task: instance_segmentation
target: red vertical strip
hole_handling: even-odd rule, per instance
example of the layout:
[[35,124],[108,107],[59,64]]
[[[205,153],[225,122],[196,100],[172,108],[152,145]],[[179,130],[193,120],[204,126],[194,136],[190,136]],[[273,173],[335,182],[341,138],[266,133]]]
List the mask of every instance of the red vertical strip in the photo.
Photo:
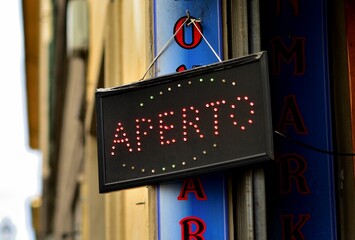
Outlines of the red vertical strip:
[[[352,120],[352,126],[353,126],[355,126],[355,27],[354,29],[355,23],[355,13],[354,15],[355,7],[355,1],[353,0],[346,0],[345,3],[346,25],[347,51],[348,49],[348,66],[349,76],[351,103],[351,108],[352,114],[351,112]],[[353,127],[352,132],[353,147],[353,151],[355,151],[355,128]],[[354,173],[355,171],[355,157],[353,157]],[[354,185],[355,183],[355,175],[354,177]]]

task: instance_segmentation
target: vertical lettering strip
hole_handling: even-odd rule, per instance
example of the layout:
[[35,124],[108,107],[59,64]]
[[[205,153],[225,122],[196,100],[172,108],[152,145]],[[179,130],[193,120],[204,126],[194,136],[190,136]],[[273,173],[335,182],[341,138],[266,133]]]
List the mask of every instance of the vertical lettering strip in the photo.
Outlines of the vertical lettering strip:
[[[327,1],[321,0],[303,2],[298,0],[273,0],[260,8],[264,9],[262,23],[262,43],[265,49],[268,49],[271,77],[271,82],[274,128],[285,135],[318,148],[330,151],[332,150],[332,135],[330,99],[329,95],[330,85],[328,69],[327,24]],[[310,239],[336,239],[336,225],[333,157],[304,148],[278,136],[275,136],[275,153],[278,164],[270,167],[267,177],[269,184],[267,189],[269,196],[267,203],[269,215],[269,239],[297,240]]]
[[[228,240],[228,234],[228,215],[226,207],[226,201],[225,182],[223,174],[203,176],[196,178],[189,178],[179,181],[164,184],[160,184],[158,196],[159,204],[159,240],[200,240],[211,239]],[[173,34],[176,33],[175,40],[158,60],[156,66],[156,71],[158,75],[175,72],[179,72],[216,62],[216,58],[206,43],[202,40],[202,36],[193,24],[181,27],[181,31],[176,32],[186,19],[186,10],[188,9],[191,15],[196,18],[207,16],[201,23],[195,22],[198,27],[221,58],[222,49],[221,8],[221,0],[189,1],[154,0],[155,13],[155,38],[157,43],[155,49],[157,53]],[[219,119],[222,107],[228,107],[226,103],[222,104],[223,99],[208,103],[209,107],[190,107],[182,108],[182,117],[183,123],[182,127],[183,141],[190,144],[195,144],[187,139],[196,134],[200,139],[206,140],[208,132],[201,128],[200,109],[212,111],[215,116],[212,120],[213,128],[212,136],[217,137],[222,135]],[[233,119],[229,118],[230,123],[233,124]],[[203,155],[208,154],[204,149]]]

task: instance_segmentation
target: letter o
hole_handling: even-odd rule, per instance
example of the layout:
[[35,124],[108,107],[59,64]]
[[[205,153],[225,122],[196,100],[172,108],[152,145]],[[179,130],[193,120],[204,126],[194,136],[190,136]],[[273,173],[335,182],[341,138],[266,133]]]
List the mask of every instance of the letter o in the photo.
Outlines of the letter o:
[[[174,28],[175,40],[178,44],[180,46],[185,49],[192,49],[198,46],[202,40],[202,36],[196,28],[194,24],[190,25],[192,28],[192,41],[189,43],[186,42],[185,31],[185,26],[182,26],[188,17],[184,16],[179,19],[175,24]],[[196,25],[202,33],[203,31],[201,24],[199,22],[195,22]]]

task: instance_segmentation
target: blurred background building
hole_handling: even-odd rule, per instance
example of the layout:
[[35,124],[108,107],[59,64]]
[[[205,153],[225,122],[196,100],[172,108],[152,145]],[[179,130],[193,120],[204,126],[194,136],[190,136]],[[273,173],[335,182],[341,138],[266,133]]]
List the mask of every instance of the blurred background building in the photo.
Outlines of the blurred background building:
[[[153,20],[153,0],[22,0],[25,39],[28,110],[28,124],[30,136],[30,147],[41,151],[43,155],[43,169],[42,176],[43,192],[41,197],[32,203],[33,224],[38,239],[48,240],[61,239],[105,240],[122,239],[157,239],[156,195],[154,186],[148,186],[99,195],[95,111],[95,89],[103,87],[112,87],[136,81],[142,77],[154,57]],[[331,65],[333,84],[333,105],[335,120],[334,124],[340,129],[334,136],[337,149],[355,152],[355,125],[351,124],[355,117],[355,108],[351,103],[355,99],[354,84],[354,45],[350,46],[346,43],[354,43],[355,35],[352,27],[346,23],[354,23],[354,19],[345,14],[355,10],[353,0],[329,1],[329,40],[332,51]],[[337,199],[339,239],[355,239],[355,221],[353,217],[355,212],[355,194],[354,161],[338,157],[336,161],[335,183],[337,190]],[[242,38],[252,26],[251,16],[260,14],[251,11],[252,7],[250,3],[259,1],[223,0],[223,27],[226,40],[224,44],[226,56],[233,57],[248,53],[248,46]],[[237,229],[239,224],[232,220],[230,229]],[[344,79],[341,83],[337,80],[339,76]],[[286,0],[282,3],[298,2]],[[249,31],[249,39],[254,36]],[[229,11],[232,6],[235,11]],[[260,8],[261,15],[264,9]]]
[[16,228],[11,219],[7,218],[3,218],[0,222],[0,239],[3,240],[15,240],[16,238]]

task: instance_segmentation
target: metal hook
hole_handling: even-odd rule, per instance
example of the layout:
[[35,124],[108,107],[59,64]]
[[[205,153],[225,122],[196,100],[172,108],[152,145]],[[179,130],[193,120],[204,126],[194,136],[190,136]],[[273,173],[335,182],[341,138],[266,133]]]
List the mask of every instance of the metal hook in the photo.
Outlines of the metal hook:
[[195,22],[202,22],[202,21],[199,17],[198,19],[191,17],[191,16],[188,9],[186,11],[187,20],[186,22],[186,26],[189,26]]
[[191,17],[188,9],[186,10],[187,20],[188,21],[189,21]]

